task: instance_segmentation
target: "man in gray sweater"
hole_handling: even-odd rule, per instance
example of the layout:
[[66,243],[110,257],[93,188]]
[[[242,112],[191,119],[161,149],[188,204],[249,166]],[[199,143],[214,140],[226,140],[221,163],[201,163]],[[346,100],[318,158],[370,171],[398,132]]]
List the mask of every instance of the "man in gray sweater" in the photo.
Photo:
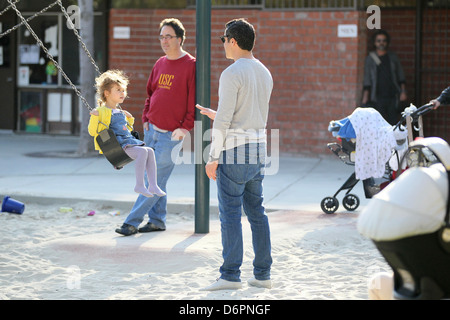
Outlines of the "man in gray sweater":
[[221,276],[217,281],[203,290],[238,289],[242,287],[240,275],[240,269],[243,258],[243,246],[241,216],[243,207],[251,227],[253,247],[255,255],[253,263],[253,277],[247,281],[252,286],[271,288],[270,271],[272,261],[269,222],[263,206],[263,182],[266,152],[266,128],[270,98],[273,87],[273,79],[268,69],[254,57],[252,52],[255,40],[255,31],[252,25],[243,19],[236,19],[227,23],[224,35],[221,38],[227,58],[235,62],[222,72],[219,82],[219,100],[217,113],[210,109],[197,106],[201,112],[214,120],[209,158],[205,168],[208,177],[216,181],[218,194],[223,249],[222,254],[224,261],[220,269]]

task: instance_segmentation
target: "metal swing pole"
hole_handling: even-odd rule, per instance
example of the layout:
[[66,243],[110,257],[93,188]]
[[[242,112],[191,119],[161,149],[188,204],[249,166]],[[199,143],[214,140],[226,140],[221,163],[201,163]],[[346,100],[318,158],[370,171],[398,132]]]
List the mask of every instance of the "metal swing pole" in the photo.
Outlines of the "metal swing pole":
[[[210,196],[209,187],[209,180],[205,172],[205,164],[203,155],[206,147],[208,146],[209,140],[203,135],[210,127],[210,119],[200,114],[200,111],[196,108],[194,134],[195,187],[195,233],[209,233],[209,200]],[[196,5],[196,103],[208,107],[210,106],[210,55],[211,33],[211,1],[197,0]]]

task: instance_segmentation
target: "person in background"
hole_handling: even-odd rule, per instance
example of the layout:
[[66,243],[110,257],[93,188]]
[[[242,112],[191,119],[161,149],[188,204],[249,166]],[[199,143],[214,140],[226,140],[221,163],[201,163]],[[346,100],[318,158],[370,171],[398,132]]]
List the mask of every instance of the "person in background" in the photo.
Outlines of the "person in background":
[[[157,183],[165,193],[168,180],[173,170],[176,159],[172,159],[172,154],[177,155],[181,149],[184,136],[194,127],[195,107],[195,67],[196,59],[182,48],[185,38],[185,28],[179,20],[174,18],[169,18],[162,21],[159,28],[159,40],[165,55],[158,59],[153,67],[147,83],[147,97],[142,116],[144,132],[144,141],[146,145],[154,149],[157,169]],[[151,198],[139,195],[131,211],[120,228],[115,230],[120,234],[127,236],[140,232],[166,231],[167,195],[157,196]],[[138,229],[146,214],[149,218],[146,225]]]
[[388,123],[395,125],[399,121],[401,113],[401,106],[406,103],[407,97],[405,83],[405,77],[402,66],[398,57],[394,52],[388,50],[390,43],[390,36],[385,30],[379,30],[374,35],[373,42],[375,50],[370,52],[365,61],[363,85],[363,91],[362,104],[372,106],[379,112]]

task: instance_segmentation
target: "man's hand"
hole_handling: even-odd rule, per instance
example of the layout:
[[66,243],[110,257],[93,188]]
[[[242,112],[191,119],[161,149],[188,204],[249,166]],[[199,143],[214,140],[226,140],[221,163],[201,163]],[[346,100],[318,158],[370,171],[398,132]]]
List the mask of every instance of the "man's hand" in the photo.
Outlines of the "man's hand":
[[188,130],[181,128],[176,128],[172,133],[171,139],[174,140],[182,140],[188,132]]
[[432,100],[428,103],[432,104],[433,104],[433,105],[432,109],[434,110],[438,108],[440,106],[440,102],[438,100],[434,99],[435,100]]
[[216,161],[209,161],[205,166],[205,170],[208,177],[209,178],[215,181],[216,179],[216,175],[218,164],[218,160],[214,160]]
[[122,110],[126,117],[128,118],[132,118],[133,117],[132,114],[125,110]]
[[147,131],[149,130],[149,122],[144,122],[143,124],[143,128]]
[[407,96],[406,92],[402,91],[400,94],[399,100],[401,101],[405,101],[407,100]]
[[209,108],[202,107],[201,105],[197,104],[196,103],[196,107],[200,110],[200,113],[207,116],[212,120],[214,120],[216,115],[216,111]]

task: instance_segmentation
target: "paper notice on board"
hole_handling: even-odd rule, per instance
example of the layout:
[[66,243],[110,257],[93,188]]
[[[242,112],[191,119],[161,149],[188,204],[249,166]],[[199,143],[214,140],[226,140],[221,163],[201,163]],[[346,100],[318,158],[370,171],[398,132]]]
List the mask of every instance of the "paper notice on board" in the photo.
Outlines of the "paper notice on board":
[[50,44],[48,48],[49,53],[54,57],[58,56],[58,27],[59,26],[56,25],[46,28],[45,33],[45,42]]
[[18,84],[20,86],[24,86],[29,85],[29,67],[27,66],[21,66],[23,67],[19,67]]
[[338,37],[341,38],[356,38],[358,35],[358,30],[357,25],[353,24],[341,24],[339,25],[338,26]]
[[39,45],[29,45],[25,44],[24,46],[23,44],[19,46],[19,50],[20,64],[39,64],[40,49]]
[[126,26],[117,26],[113,28],[113,38],[116,39],[130,39],[130,27]]
[[47,99],[48,99],[47,108],[47,120],[50,122],[71,122],[72,118],[72,97],[70,93],[61,93],[53,92],[48,94]]

